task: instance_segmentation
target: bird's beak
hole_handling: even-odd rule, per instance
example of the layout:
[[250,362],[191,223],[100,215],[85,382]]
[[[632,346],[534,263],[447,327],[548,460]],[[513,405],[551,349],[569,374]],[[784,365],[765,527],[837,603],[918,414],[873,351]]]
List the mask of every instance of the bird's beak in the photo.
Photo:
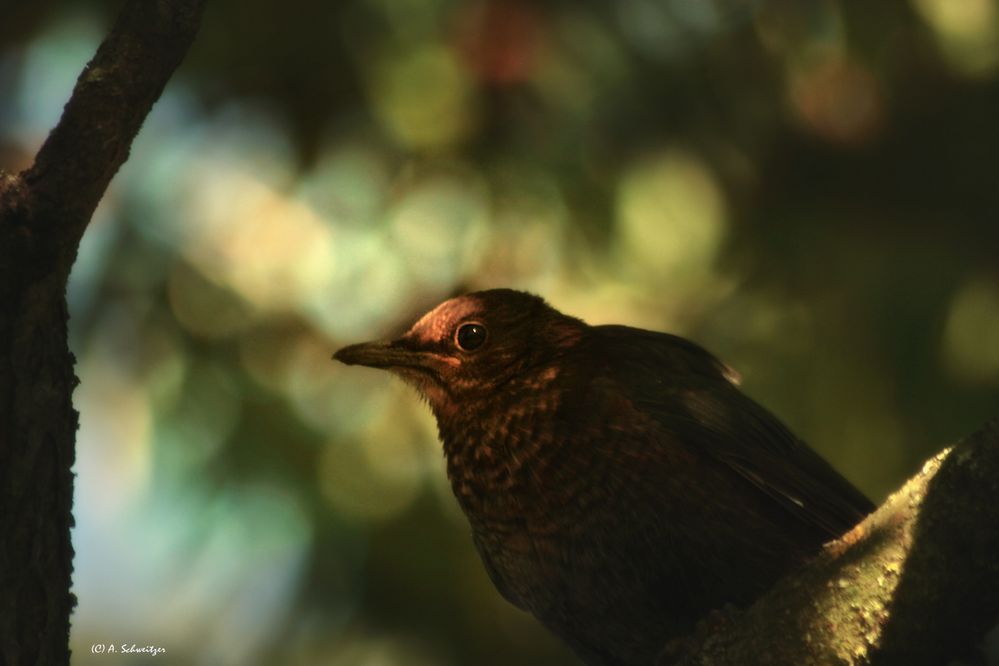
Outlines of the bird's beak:
[[342,348],[333,354],[332,358],[348,365],[359,365],[378,368],[413,367],[423,368],[427,366],[427,355],[421,351],[411,348],[401,340],[390,342],[369,342],[352,345]]

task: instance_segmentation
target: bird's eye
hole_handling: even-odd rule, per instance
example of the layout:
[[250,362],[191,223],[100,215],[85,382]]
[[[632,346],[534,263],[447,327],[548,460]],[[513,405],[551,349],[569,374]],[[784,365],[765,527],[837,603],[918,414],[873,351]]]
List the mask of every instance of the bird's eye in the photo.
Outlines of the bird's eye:
[[483,324],[477,323],[467,323],[460,326],[455,333],[455,340],[458,347],[464,351],[473,351],[482,346],[486,339],[487,335],[487,330]]

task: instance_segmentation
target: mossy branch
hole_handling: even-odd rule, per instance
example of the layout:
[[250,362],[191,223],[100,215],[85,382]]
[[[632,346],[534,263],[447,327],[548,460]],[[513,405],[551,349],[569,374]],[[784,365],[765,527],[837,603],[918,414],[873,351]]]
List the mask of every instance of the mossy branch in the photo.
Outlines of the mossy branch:
[[999,619],[999,420],[993,420],[978,432],[926,462],[922,470],[857,527],[833,543],[806,567],[786,578],[729,625],[705,640],[696,651],[677,662],[685,666],[766,665],[901,665],[940,664],[973,654],[983,637]]

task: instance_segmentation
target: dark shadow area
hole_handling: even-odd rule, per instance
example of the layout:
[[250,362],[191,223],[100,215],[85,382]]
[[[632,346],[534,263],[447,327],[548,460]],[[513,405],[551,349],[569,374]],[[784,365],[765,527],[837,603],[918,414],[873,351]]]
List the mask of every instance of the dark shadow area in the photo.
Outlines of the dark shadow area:
[[871,662],[891,666],[906,664],[942,664],[953,658],[980,659],[976,654],[984,636],[999,620],[999,457],[999,421],[994,421],[960,445],[945,461],[930,483],[920,509],[912,546],[889,610],[890,618],[883,632],[880,646]]

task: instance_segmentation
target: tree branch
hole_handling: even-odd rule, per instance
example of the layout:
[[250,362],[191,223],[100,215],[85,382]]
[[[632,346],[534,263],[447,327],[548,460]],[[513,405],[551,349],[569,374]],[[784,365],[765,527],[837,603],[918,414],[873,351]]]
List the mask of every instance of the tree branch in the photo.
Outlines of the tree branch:
[[129,0],[122,9],[110,33],[81,74],[59,122],[40,149],[32,166],[20,175],[0,178],[0,206],[11,201],[31,208],[36,232],[61,235],[60,245],[75,250],[90,218],[113,176],[127,158],[131,144],[154,103],[158,99],[171,75],[179,65],[196,35],[206,0]]
[[806,567],[783,580],[729,626],[706,640],[697,652],[679,661],[683,666],[777,664],[799,665],[856,664],[941,664],[971,652],[999,617],[999,420],[994,420],[970,437],[927,462],[922,470],[861,524],[835,542]]
[[65,286],[82,235],[111,178],[128,156],[130,146],[148,112],[194,39],[205,0],[128,0],[109,35],[80,76],[61,119],[37,155],[32,167],[17,175],[0,172],[0,536],[0,664],[61,664],[69,662],[69,616],[76,601],[70,591],[73,551],[70,538],[74,450],[77,416],[70,397],[77,382],[67,344]]

